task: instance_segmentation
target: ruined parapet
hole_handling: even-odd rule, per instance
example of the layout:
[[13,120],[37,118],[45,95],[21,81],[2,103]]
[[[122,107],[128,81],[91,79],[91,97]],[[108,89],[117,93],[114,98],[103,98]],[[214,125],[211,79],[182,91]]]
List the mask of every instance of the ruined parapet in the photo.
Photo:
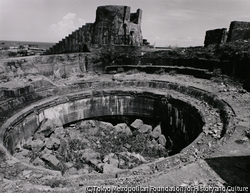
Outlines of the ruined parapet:
[[141,18],[142,12],[139,8],[136,13],[130,13],[130,7],[126,6],[115,6],[110,5],[106,6],[101,6],[97,8],[96,15],[96,20],[94,26],[94,31],[92,43],[100,45],[112,45],[116,44],[123,45],[138,45],[136,46],[142,45],[141,22]]
[[205,47],[212,44],[220,44],[226,42],[227,38],[227,29],[225,28],[221,28],[223,29],[218,29],[210,30],[206,31],[206,34],[204,44]]
[[228,40],[226,41],[230,42],[238,40],[246,40],[250,39],[250,22],[238,21],[232,21],[230,25],[229,33],[228,36]]
[[2,89],[4,93],[4,96],[7,97],[17,97],[29,94],[34,92],[34,86],[30,84],[27,85],[19,86],[18,86],[11,88],[6,88]]
[[88,23],[64,38],[63,40],[56,44],[45,53],[50,54],[56,54],[78,52],[84,52],[88,51],[92,48],[100,47],[104,45],[126,45],[139,46],[143,45],[143,41],[141,29],[142,10],[138,9],[136,13],[130,13],[130,7],[126,6],[118,6],[108,5],[98,7],[96,11],[96,18],[95,23]]
[[130,16],[130,38],[133,38],[130,40],[130,44],[135,45],[143,45],[143,39],[141,29],[142,12],[142,10],[138,9],[136,13],[131,13]]

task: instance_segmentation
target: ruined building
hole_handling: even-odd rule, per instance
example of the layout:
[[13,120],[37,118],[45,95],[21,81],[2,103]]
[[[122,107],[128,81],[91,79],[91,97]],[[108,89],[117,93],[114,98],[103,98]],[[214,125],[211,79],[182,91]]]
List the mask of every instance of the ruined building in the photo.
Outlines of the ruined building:
[[227,42],[231,42],[239,40],[249,40],[250,38],[250,22],[238,21],[232,21],[228,32],[226,28],[210,30],[206,31],[206,34],[204,44],[205,47],[212,44],[219,44]]
[[229,30],[228,37],[227,41],[230,42],[238,40],[249,40],[250,38],[250,22],[236,21],[232,21],[234,22],[231,22]]
[[205,47],[211,44],[220,44],[226,42],[227,36],[227,29],[225,28],[221,28],[223,29],[218,29],[210,30],[206,31],[206,34],[204,43]]
[[128,45],[139,46],[143,44],[143,40],[142,35],[141,28],[142,10],[138,9],[136,13],[130,13],[130,7],[126,6],[113,6],[110,5],[106,6],[101,6],[97,8],[96,13],[96,19],[94,23],[88,23],[64,38],[48,50],[47,50],[46,54],[56,54],[76,52],[84,52],[88,51],[92,48],[96,48],[100,47],[104,45]]

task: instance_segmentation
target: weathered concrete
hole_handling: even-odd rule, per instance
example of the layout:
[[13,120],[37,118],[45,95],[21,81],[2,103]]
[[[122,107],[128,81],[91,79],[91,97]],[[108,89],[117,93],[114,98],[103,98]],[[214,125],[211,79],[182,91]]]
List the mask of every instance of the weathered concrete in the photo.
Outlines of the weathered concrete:
[[[185,139],[185,144],[189,144],[200,133],[203,122],[201,118],[194,108],[188,104],[183,103],[178,100],[173,99],[167,96],[146,92],[125,91],[117,90],[105,90],[101,91],[97,91],[93,93],[89,92],[79,93],[76,95],[68,95],[64,97],[64,101],[59,98],[55,98],[45,102],[42,102],[32,109],[26,109],[26,113],[23,112],[22,116],[13,122],[11,128],[7,131],[3,132],[5,125],[3,128],[1,135],[6,146],[11,152],[14,152],[16,146],[17,146],[32,135],[37,129],[44,119],[48,118],[52,120],[59,119],[65,124],[83,119],[101,116],[122,115],[130,115],[160,119],[164,121],[171,127],[173,127],[173,133],[177,129],[188,135]],[[191,134],[190,137],[187,132]]]
[[230,42],[238,40],[246,40],[250,39],[250,22],[240,21],[232,21],[230,25],[228,36],[228,40],[226,41]]
[[225,28],[221,28],[223,29],[218,29],[210,30],[206,31],[205,39],[204,44],[205,48],[206,47],[209,45],[225,43],[227,39],[227,29]]
[[[217,137],[227,136],[227,133],[230,133],[232,114],[229,113],[231,110],[225,102],[221,101],[215,96],[211,95],[207,92],[190,87],[180,86],[169,82],[155,81],[146,82],[126,81],[122,84],[127,87],[138,87],[137,89],[131,88],[127,90],[105,89],[103,88],[113,88],[121,83],[112,81],[114,82],[85,82],[79,83],[79,89],[92,87],[91,85],[102,88],[101,90],[86,91],[79,93],[68,94],[64,96],[51,98],[28,107],[15,115],[4,124],[1,128],[1,138],[4,142],[5,146],[12,152],[23,143],[24,139],[26,139],[34,133],[45,118],[54,119],[60,119],[63,124],[65,124],[82,119],[111,115],[131,115],[147,117],[163,120],[170,130],[162,132],[163,134],[170,135],[175,135],[175,133],[183,133],[183,143],[175,146],[175,151],[179,151],[188,144],[192,142],[201,131],[202,125],[207,122],[207,118],[219,122],[218,118],[208,118],[211,115],[201,116],[204,106],[200,106],[200,103],[193,103],[194,98],[205,101],[214,107],[220,109],[220,115],[223,127],[220,128],[219,133],[214,134]],[[139,90],[139,87],[158,89],[169,89],[181,92],[171,96],[158,91]],[[205,125],[202,130],[206,133],[209,132],[210,127]],[[195,98],[187,97],[189,95]],[[171,97],[173,96],[177,97],[176,99]],[[174,92],[169,90],[168,93]],[[182,102],[187,100],[190,102]],[[184,95],[183,98],[179,96]]]
[[89,23],[81,27],[67,36],[52,47],[45,53],[50,54],[59,54],[63,53],[84,52],[89,52],[91,49],[105,45],[128,45],[139,46],[143,44],[142,32],[141,31],[142,10],[138,9],[136,13],[130,13],[130,7],[126,6],[120,6],[108,5],[106,6],[99,6],[96,11],[96,18],[95,23]]
[[[218,175],[221,173],[216,170],[214,170],[204,163],[208,150],[216,153],[215,157],[223,155],[227,158],[232,155],[247,155],[249,149],[246,143],[242,144],[235,143],[235,141],[241,139],[245,131],[237,127],[236,131],[241,132],[238,136],[234,134],[231,129],[231,138],[225,143],[224,136],[219,140],[213,140],[210,134],[206,134],[210,127],[214,125],[221,124],[218,120],[222,120],[222,126],[228,129],[234,127],[231,122],[232,121],[228,114],[230,108],[225,101],[231,104],[236,111],[237,115],[235,124],[249,126],[249,109],[247,105],[247,96],[249,99],[249,94],[236,94],[237,90],[231,90],[227,92],[220,92],[222,84],[208,80],[196,79],[180,75],[172,76],[165,76],[148,75],[144,77],[144,73],[140,75],[138,74],[114,76],[114,81],[108,82],[101,81],[97,84],[93,82],[78,81],[75,85],[79,85],[78,89],[86,90],[87,89],[92,90],[93,93],[100,89],[109,87],[116,91],[117,85],[124,90],[124,87],[137,90],[148,87],[148,91],[154,92],[161,88],[161,92],[170,94],[193,106],[200,110],[206,123],[211,123],[211,125],[204,125],[202,134],[192,143],[179,154],[147,164],[129,171],[107,176],[108,175],[88,175],[80,176],[74,181],[73,181],[66,176],[64,177],[70,184],[74,183],[74,187],[79,187],[79,181],[82,186],[81,180],[87,178],[86,185],[91,185],[95,183],[94,179],[105,179],[105,183],[115,183],[119,180],[124,179],[122,182],[129,185],[127,179],[135,180],[139,179],[143,180],[137,184],[156,185],[166,185],[164,186],[175,185],[180,186],[187,179],[192,184],[196,185],[196,180],[200,183],[204,179],[214,183],[219,182],[224,183]],[[245,166],[246,160],[248,156],[244,160],[231,157],[234,162],[230,165],[225,161],[219,166],[223,171],[230,172],[234,169],[239,173],[239,168],[235,168],[235,163],[240,163],[238,166],[246,171]],[[242,178],[238,178],[249,182],[248,178],[244,180],[245,173],[240,171]],[[145,77],[143,81],[137,81],[133,79]],[[199,99],[197,105],[194,104],[193,98]],[[219,159],[214,159],[214,163],[220,163]],[[194,87],[204,88],[206,91],[195,88]],[[210,108],[219,107],[214,111]],[[231,172],[227,177],[231,179]],[[210,106],[204,106],[207,102]],[[237,178],[237,173],[233,178]],[[71,92],[75,91],[72,87]],[[180,92],[185,93],[183,96]],[[211,138],[203,138],[205,136]],[[237,181],[236,185],[240,185]],[[179,84],[181,80],[182,84]],[[197,167],[200,163],[200,167]],[[226,101],[221,100],[222,98]],[[213,119],[217,117],[218,119]],[[206,185],[211,185],[211,183]]]
[[204,44],[205,47],[212,44],[219,44],[227,42],[233,42],[239,40],[249,40],[250,38],[250,22],[242,21],[232,21],[230,24],[229,30],[228,33],[226,28],[225,28],[210,30],[206,31],[206,34]]

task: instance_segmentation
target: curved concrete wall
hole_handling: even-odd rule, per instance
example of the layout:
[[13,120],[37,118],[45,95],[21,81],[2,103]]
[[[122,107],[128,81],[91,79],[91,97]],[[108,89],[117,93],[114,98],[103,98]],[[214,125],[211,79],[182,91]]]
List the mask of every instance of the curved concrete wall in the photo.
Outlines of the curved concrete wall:
[[35,132],[39,125],[45,118],[54,119],[58,118],[65,124],[79,120],[88,118],[92,118],[100,116],[115,115],[130,115],[154,118],[164,120],[169,127],[170,131],[165,131],[165,133],[177,132],[184,136],[186,145],[190,143],[198,136],[202,129],[204,123],[201,116],[198,112],[197,109],[189,104],[173,98],[169,95],[156,94],[151,92],[135,91],[130,90],[126,91],[111,89],[106,89],[108,90],[89,91],[77,93],[51,98],[32,106],[28,107],[21,112],[12,117],[12,120],[3,125],[1,131],[0,136],[6,148],[12,153],[14,152],[15,148],[20,145]]

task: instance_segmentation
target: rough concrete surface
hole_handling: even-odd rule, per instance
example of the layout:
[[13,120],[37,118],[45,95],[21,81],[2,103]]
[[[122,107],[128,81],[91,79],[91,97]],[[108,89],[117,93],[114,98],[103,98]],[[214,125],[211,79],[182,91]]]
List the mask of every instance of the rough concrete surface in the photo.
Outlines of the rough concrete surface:
[[[85,192],[87,186],[104,186],[108,187],[115,186],[134,186],[138,185],[143,186],[177,186],[186,187],[190,186],[217,187],[236,187],[249,186],[250,172],[249,168],[250,158],[250,141],[249,137],[250,123],[250,108],[249,104],[250,98],[250,94],[244,91],[241,86],[228,78],[223,77],[219,77],[208,80],[196,78],[184,75],[172,75],[166,74],[160,75],[140,73],[132,74],[121,73],[115,76],[115,81],[142,80],[154,80],[165,81],[191,86],[208,91],[222,99],[231,106],[236,115],[234,122],[235,128],[234,132],[229,134],[229,139],[223,139],[217,140],[217,146],[207,141],[208,147],[212,152],[204,158],[200,157],[190,162],[183,162],[176,167],[164,168],[158,171],[153,171],[145,175],[140,175],[139,171],[150,171],[149,165],[142,165],[130,175],[109,175],[108,178],[105,174],[85,175],[78,175],[62,176],[60,172],[34,166],[27,163],[23,163],[15,158],[5,160],[0,158],[0,186],[2,192]],[[99,75],[95,77],[95,81],[101,81],[114,80],[114,75]],[[55,85],[66,85],[73,80],[69,78],[59,80],[54,82]],[[61,89],[65,91],[66,86],[61,87],[56,88]],[[96,88],[92,87],[89,89],[93,90]],[[75,78],[73,82],[78,80]],[[121,88],[125,88],[122,84]]]

